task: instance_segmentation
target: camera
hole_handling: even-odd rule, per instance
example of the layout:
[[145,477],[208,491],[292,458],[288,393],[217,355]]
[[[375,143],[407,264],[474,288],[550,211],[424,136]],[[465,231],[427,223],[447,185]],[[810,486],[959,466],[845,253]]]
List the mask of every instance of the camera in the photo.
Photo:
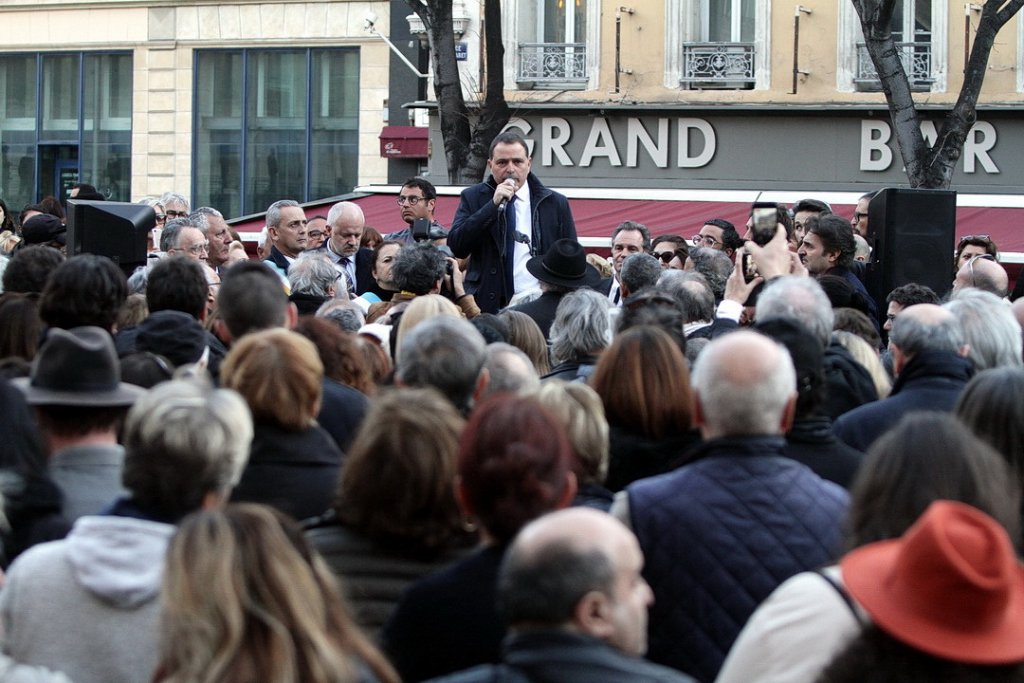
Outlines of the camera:
[[752,240],[759,245],[764,246],[773,239],[776,233],[778,222],[778,208],[776,204],[769,202],[754,202],[752,210]]

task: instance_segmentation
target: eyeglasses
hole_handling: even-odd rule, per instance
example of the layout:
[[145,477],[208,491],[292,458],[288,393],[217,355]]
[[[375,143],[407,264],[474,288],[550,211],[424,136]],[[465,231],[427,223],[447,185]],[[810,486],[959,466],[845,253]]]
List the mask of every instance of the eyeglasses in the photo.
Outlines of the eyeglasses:
[[309,231],[307,234],[310,239],[318,240],[324,237],[326,233],[319,231]]
[[202,253],[208,253],[209,249],[209,242],[202,243],[198,243],[183,250],[188,252],[193,255],[198,255]]
[[853,222],[859,222],[863,218],[867,218],[869,213],[864,213],[855,211],[853,215]]
[[664,251],[659,253],[657,252],[653,255],[663,263],[668,264],[674,259],[676,255],[676,251]]
[[396,199],[396,203],[400,206],[406,205],[413,206],[417,205],[421,201],[427,201],[426,197],[412,196],[400,196]]
[[160,213],[156,213],[155,216],[157,222],[164,222],[167,218],[166,214]]
[[722,245],[721,241],[709,235],[701,235],[699,234],[692,237],[691,240],[692,244],[696,246],[705,246],[713,248],[717,245]]
[[178,218],[185,218],[189,216],[188,212],[171,210],[165,210],[165,217]]

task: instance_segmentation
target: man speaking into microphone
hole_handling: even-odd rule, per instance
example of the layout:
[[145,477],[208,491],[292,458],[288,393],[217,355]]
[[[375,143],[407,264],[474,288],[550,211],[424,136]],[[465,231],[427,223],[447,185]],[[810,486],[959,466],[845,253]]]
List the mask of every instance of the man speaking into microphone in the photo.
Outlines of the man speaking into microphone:
[[538,281],[526,270],[526,262],[534,255],[543,254],[557,239],[576,239],[575,225],[566,197],[545,187],[531,171],[531,160],[525,139],[517,132],[509,130],[498,135],[491,143],[487,163],[491,175],[485,181],[464,190],[448,238],[448,246],[457,258],[470,257],[465,280],[466,293],[473,294],[482,311],[495,313],[508,304],[514,294],[538,288]]

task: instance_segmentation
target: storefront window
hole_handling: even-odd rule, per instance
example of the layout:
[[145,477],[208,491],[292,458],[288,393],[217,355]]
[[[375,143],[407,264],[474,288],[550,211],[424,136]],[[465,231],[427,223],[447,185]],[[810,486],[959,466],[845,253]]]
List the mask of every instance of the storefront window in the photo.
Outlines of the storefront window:
[[359,55],[356,49],[312,49],[304,50],[277,50],[197,51],[196,60],[195,188],[193,194],[196,205],[211,205],[231,216],[260,212],[279,199],[307,201],[349,192],[357,180],[358,140],[358,89]]
[[132,78],[132,57],[130,53],[44,53],[0,55],[0,194],[13,211],[51,194],[65,200],[72,183],[79,182],[92,184],[111,200],[125,201],[129,200],[131,173]]

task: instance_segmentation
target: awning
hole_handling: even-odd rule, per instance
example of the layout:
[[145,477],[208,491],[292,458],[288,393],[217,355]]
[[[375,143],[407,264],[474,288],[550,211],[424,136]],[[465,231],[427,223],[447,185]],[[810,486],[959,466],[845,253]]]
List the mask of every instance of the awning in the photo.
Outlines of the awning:
[[[755,193],[670,191],[623,191],[589,189],[565,190],[568,196],[581,243],[591,249],[610,248],[610,237],[615,227],[624,220],[634,220],[649,227],[653,235],[678,234],[687,237],[695,235],[706,220],[717,217],[731,221],[742,231]],[[1023,263],[1024,256],[1024,198],[1017,196],[985,195],[959,195],[958,200],[956,237],[972,234],[989,234],[998,245],[1003,263]],[[357,203],[363,209],[367,224],[386,234],[405,227],[396,204],[399,186],[357,188],[356,193],[304,205],[307,215],[325,214],[336,201],[348,200]],[[434,217],[445,227],[451,227],[459,200],[457,187],[439,187]],[[814,195],[830,202],[834,211],[840,216],[852,216],[857,198],[855,192]],[[231,222],[240,232],[259,231],[263,226],[263,214]],[[803,196],[764,193],[764,200],[792,203]],[[620,196],[642,193],[656,198],[648,199]]]
[[380,136],[380,156],[386,158],[429,158],[428,128],[411,126],[385,126],[382,130]]

